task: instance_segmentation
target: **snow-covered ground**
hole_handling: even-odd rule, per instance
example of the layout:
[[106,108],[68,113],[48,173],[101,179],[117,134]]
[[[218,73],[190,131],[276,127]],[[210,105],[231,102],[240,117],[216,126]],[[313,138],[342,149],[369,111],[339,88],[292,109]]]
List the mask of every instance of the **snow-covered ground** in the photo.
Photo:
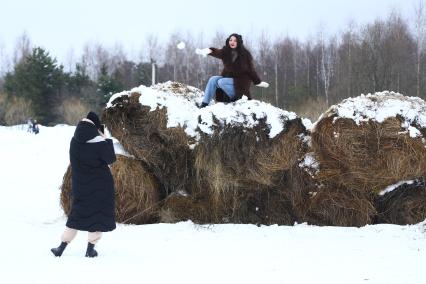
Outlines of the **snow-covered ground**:
[[409,226],[377,225],[360,228],[320,227],[303,224],[292,226],[223,225],[199,226],[189,222],[174,224],[160,224],[140,226],[119,225],[115,231],[105,234],[97,247],[99,258],[89,259],[84,257],[87,235],[83,231],[68,247],[61,258],[54,258],[49,249],[58,245],[66,220],[59,206],[59,188],[68,163],[69,142],[75,128],[68,126],[41,127],[39,135],[33,135],[18,127],[0,127],[0,215],[3,219],[0,241],[0,283],[212,283],[337,283],[399,283],[426,283],[426,228],[424,224]]

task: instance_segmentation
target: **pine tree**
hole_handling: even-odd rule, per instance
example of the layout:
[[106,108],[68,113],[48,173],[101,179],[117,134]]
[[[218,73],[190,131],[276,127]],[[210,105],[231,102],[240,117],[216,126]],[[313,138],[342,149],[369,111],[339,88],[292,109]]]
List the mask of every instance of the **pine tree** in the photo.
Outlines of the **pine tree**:
[[110,97],[115,93],[119,92],[123,90],[122,84],[117,80],[112,77],[114,76],[109,75],[108,72],[106,64],[103,64],[100,70],[100,74],[97,83],[97,92],[101,98],[101,103],[103,104],[107,103]]
[[60,95],[64,80],[63,66],[57,66],[57,61],[51,57],[48,52],[39,47],[33,49],[31,54],[15,65],[13,73],[8,73],[5,78],[5,91],[10,95],[24,98],[31,101],[36,115],[40,122],[46,124],[55,120],[55,116],[52,110]]

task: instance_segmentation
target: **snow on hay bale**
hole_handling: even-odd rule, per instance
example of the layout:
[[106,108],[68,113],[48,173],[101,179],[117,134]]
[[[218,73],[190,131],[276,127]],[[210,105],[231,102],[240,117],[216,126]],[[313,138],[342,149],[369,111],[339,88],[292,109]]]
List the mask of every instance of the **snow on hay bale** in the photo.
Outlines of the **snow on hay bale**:
[[405,224],[415,224],[423,221],[426,217],[426,185],[425,178],[421,178],[414,180],[404,181],[388,187],[380,193],[377,199],[378,217],[378,223],[388,223],[404,225]]
[[397,93],[389,92],[382,92],[347,99],[329,108],[316,123],[312,132],[312,147],[320,166],[318,178],[321,181],[328,181],[334,184],[339,184],[350,190],[357,190],[369,193],[378,193],[389,185],[394,184],[399,181],[412,179],[426,174],[426,102],[417,97],[407,97]]
[[[120,223],[135,224],[143,224],[155,222],[158,217],[158,210],[160,197],[159,190],[159,184],[153,175],[146,170],[141,161],[120,155],[117,155],[117,161],[112,165],[111,170],[115,182],[116,221]],[[69,215],[71,208],[71,167],[69,166],[64,176],[61,188],[61,205],[66,215]]]

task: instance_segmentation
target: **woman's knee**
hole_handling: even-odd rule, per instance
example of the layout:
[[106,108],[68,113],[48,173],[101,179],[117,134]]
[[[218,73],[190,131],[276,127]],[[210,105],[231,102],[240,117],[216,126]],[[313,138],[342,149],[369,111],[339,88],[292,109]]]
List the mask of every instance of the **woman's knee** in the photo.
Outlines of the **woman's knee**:
[[233,87],[233,82],[227,78],[222,78],[217,81],[217,85],[220,86],[218,87],[223,89],[226,88]]
[[218,80],[221,80],[219,79],[223,77],[220,76],[211,76],[208,81],[210,83],[214,83],[212,82],[216,83]]

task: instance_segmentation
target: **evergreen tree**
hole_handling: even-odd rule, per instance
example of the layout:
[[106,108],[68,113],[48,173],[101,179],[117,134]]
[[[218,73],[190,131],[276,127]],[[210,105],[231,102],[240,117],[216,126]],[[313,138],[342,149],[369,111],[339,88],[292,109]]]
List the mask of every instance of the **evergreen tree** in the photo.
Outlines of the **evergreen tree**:
[[106,64],[102,64],[100,71],[100,74],[97,83],[97,92],[101,98],[101,104],[103,104],[107,103],[110,97],[115,93],[119,92],[123,90],[123,87],[121,83],[112,76],[108,74],[108,72]]
[[64,81],[65,77],[62,66],[57,66],[57,61],[50,56],[43,48],[38,47],[33,49],[31,54],[26,57],[15,66],[13,73],[6,73],[4,86],[6,93],[12,96],[21,97],[32,102],[34,113],[41,123],[46,124],[55,120],[53,108],[58,101]]

